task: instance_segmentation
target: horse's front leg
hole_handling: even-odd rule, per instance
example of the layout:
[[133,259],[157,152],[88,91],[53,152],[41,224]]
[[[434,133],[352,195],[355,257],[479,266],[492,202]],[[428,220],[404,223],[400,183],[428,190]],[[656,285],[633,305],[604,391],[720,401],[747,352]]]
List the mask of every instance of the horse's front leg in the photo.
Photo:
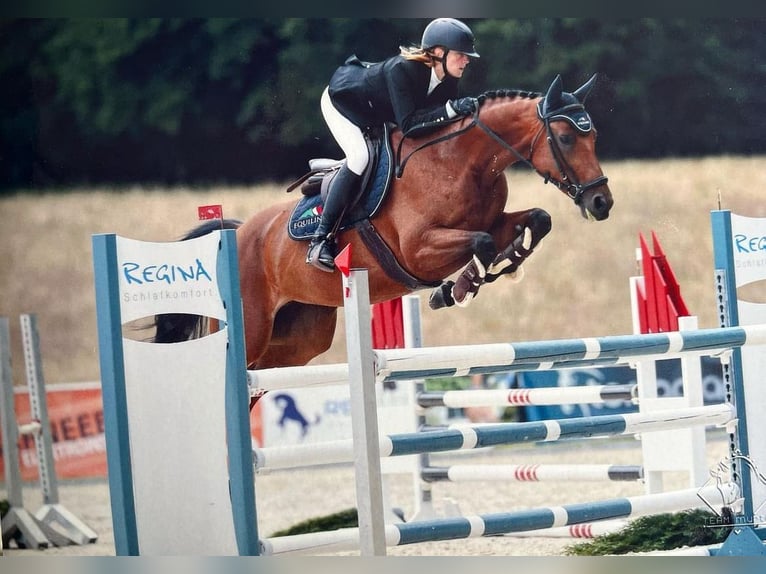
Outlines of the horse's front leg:
[[493,244],[508,245],[503,251],[498,253],[489,261],[476,254],[455,281],[447,281],[432,291],[429,301],[429,306],[434,309],[457,305],[465,308],[477,294],[479,289],[484,283],[493,281],[502,274],[518,272],[521,265],[532,252],[534,248],[551,229],[551,220],[549,214],[541,209],[535,208],[524,212],[503,213],[490,231],[494,239]]
[[433,290],[429,299],[429,306],[433,309],[438,309],[455,305],[466,306],[476,295],[480,287],[484,282],[488,267],[496,260],[499,254],[494,239],[489,233],[480,232],[475,234],[472,244],[471,253],[471,260],[455,281],[446,281]]
[[517,274],[522,264],[532,253],[534,249],[550,231],[552,226],[550,214],[538,207],[530,210],[508,214],[503,214],[502,230],[512,229],[511,239],[504,250],[498,254],[488,269],[485,278],[485,282],[490,283],[503,274]]

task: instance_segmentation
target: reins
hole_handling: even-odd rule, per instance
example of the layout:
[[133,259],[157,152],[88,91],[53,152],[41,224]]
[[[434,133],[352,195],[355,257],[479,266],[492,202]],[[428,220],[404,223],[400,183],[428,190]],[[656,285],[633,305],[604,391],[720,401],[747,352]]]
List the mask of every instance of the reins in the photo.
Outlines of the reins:
[[[397,147],[396,156],[396,177],[400,178],[407,162],[415,153],[425,148],[459,136],[476,126],[480,128],[502,147],[513,154],[517,159],[525,164],[542,177],[545,183],[549,182],[565,193],[577,204],[581,201],[582,195],[587,190],[606,184],[609,179],[605,176],[600,176],[583,184],[579,183],[570,165],[566,160],[552,133],[550,125],[553,117],[558,115],[557,121],[561,121],[560,114],[562,110],[555,110],[540,117],[543,124],[533,139],[528,157],[524,156],[487,125],[479,119],[479,107],[474,112],[470,123],[456,131],[425,142],[409,152],[405,158],[401,160],[402,145],[407,136],[402,137]],[[544,173],[537,169],[531,160],[538,140],[544,129],[546,133],[546,137],[555,162],[560,173],[561,179],[553,178],[550,173]],[[456,118],[450,121],[456,121],[461,118]],[[582,105],[577,106],[584,110]]]
[[[456,131],[428,141],[420,145],[406,155],[405,159],[401,161],[401,153],[403,144],[407,136],[403,135],[397,147],[395,158],[395,171],[397,179],[401,178],[405,166],[409,159],[417,152],[425,148],[461,135],[473,127],[478,120],[478,107],[470,123]],[[444,123],[453,123],[462,119],[460,115]]]

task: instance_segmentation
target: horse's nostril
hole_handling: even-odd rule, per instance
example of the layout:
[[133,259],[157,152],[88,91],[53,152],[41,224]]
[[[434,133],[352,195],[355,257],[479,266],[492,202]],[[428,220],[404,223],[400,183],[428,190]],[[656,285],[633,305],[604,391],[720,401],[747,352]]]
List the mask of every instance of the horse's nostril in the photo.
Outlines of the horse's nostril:
[[608,211],[610,207],[609,203],[605,197],[605,196],[601,194],[597,194],[593,200],[594,207],[596,211],[601,212]]
[[602,212],[604,207],[604,202],[603,197],[599,196],[597,196],[594,201],[595,207],[598,212]]

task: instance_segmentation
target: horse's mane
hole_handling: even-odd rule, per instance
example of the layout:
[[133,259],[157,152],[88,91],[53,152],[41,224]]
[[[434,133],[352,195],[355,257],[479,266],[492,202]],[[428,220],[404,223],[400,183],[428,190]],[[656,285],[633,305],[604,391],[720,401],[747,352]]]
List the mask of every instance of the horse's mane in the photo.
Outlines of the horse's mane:
[[516,89],[498,89],[494,90],[489,90],[477,96],[480,105],[489,100],[494,100],[500,98],[517,98],[530,99],[542,97],[543,93]]

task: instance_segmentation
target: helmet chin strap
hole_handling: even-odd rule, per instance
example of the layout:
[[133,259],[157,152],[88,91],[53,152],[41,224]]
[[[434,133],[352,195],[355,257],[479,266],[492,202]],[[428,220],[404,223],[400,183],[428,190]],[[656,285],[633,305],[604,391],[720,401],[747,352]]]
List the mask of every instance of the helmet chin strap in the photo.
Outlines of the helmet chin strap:
[[447,68],[447,55],[450,49],[446,48],[445,47],[444,52],[444,53],[441,59],[442,67],[445,78],[450,76],[450,75]]
[[431,58],[436,62],[440,62],[442,66],[443,73],[445,78],[448,77],[453,77],[449,73],[447,67],[447,56],[449,49],[448,48],[444,48],[444,52],[442,58],[435,55],[431,55]]

